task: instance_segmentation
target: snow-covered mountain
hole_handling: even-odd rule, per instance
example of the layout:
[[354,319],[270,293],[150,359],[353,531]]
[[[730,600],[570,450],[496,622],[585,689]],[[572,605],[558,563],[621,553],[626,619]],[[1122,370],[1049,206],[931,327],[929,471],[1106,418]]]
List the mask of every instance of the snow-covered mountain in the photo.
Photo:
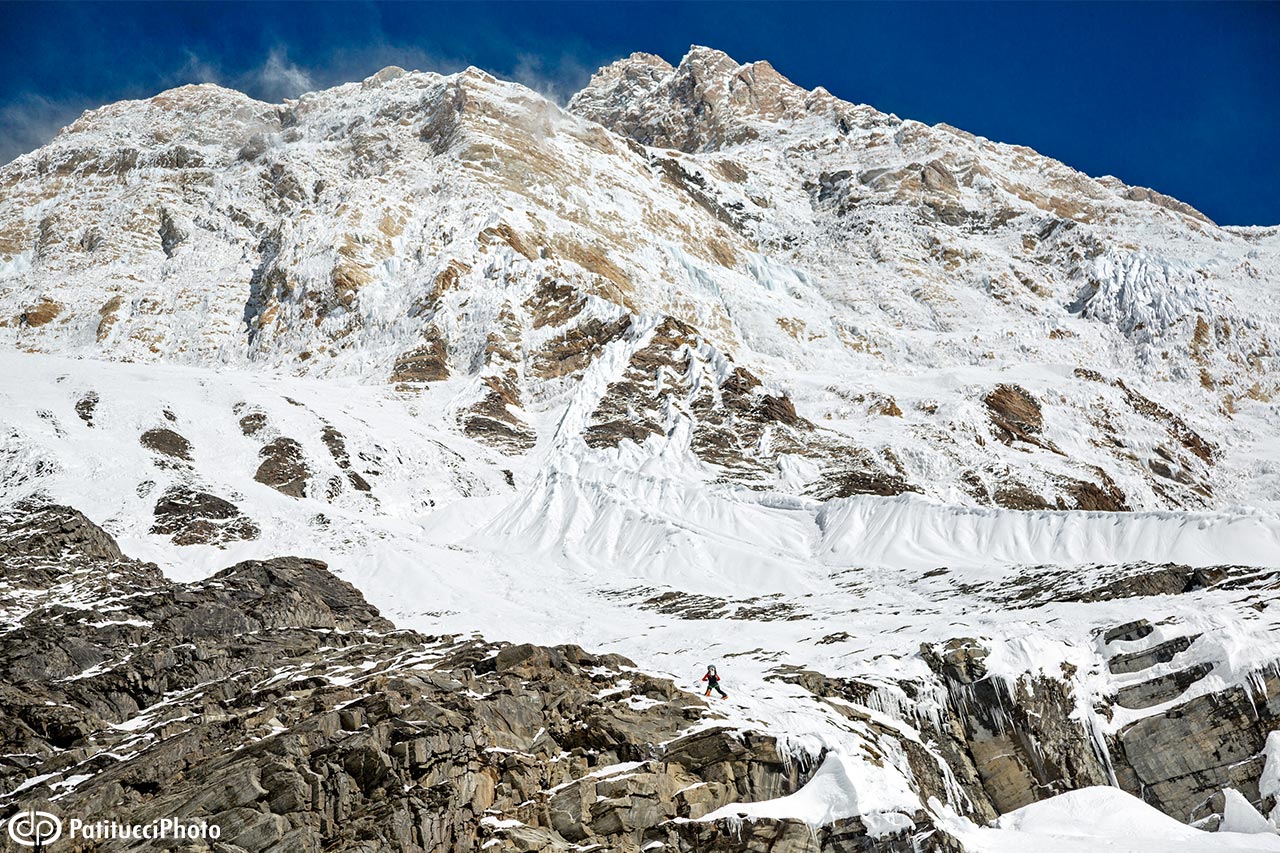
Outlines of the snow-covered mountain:
[[1272,500],[1278,468],[1256,445],[1274,422],[1277,231],[1219,228],[1189,207],[1153,192],[1087,177],[1025,149],[995,144],[944,126],[928,127],[793,86],[764,63],[740,67],[722,53],[695,48],[676,69],[642,54],[603,69],[565,112],[531,91],[472,70],[448,77],[387,69],[368,79],[273,107],[216,86],[188,87],[87,113],[45,148],[10,163],[0,180],[3,337],[20,350],[444,387],[459,430],[510,453],[638,444],[687,453],[703,464],[700,475],[822,497],[915,491],[958,504],[1099,509],[1211,508]]
[[[943,125],[926,126],[792,84],[765,62],[741,65],[718,51],[694,47],[677,67],[640,53],[601,69],[566,107],[474,69],[447,76],[388,68],[367,79],[271,106],[214,85],[190,86],[85,113],[47,146],[0,168],[0,497],[6,505],[70,504],[175,580],[196,581],[235,561],[292,554],[323,559],[401,627],[618,652],[686,687],[718,661],[732,697],[721,709],[733,725],[781,739],[814,777],[808,801],[754,806],[718,800],[708,821],[805,819],[824,785],[844,792],[834,808],[882,840],[933,832],[969,849],[1012,849],[1036,819],[977,827],[1043,798],[1092,785],[1118,785],[1181,821],[1226,820],[1227,788],[1268,812],[1280,791],[1276,610],[1268,606],[1280,557],[1280,287],[1280,228],[1222,228],[1181,201]],[[630,850],[601,824],[581,838]],[[664,844],[710,844],[695,833]]]

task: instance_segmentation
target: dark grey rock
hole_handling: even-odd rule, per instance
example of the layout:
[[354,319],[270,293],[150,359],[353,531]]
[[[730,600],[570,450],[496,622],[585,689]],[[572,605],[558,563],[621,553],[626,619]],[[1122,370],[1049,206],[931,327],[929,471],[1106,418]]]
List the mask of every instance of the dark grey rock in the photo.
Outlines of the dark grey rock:
[[1135,673],[1171,661],[1178,655],[1190,648],[1199,635],[1177,637],[1162,642],[1147,649],[1113,656],[1108,662],[1108,668],[1116,675]]
[[1136,641],[1150,635],[1155,630],[1147,619],[1140,619],[1135,621],[1122,624],[1106,631],[1103,636],[1104,643],[1109,644],[1124,641]]
[[1166,703],[1174,700],[1181,695],[1193,684],[1201,680],[1213,670],[1214,665],[1208,661],[1140,683],[1123,687],[1117,692],[1116,703],[1122,707],[1132,709],[1142,709]]

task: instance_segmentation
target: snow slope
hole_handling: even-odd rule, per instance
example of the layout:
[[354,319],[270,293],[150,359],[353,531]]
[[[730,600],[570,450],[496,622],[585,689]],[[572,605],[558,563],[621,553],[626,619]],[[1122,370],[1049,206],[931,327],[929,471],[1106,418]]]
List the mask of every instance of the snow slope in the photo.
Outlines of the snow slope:
[[962,819],[949,826],[969,849],[981,853],[1018,853],[1032,849],[1046,853],[1091,853],[1102,850],[1118,853],[1159,853],[1174,850],[1196,853],[1231,850],[1267,851],[1280,849],[1280,838],[1272,832],[1261,835],[1226,832],[1210,835],[1188,827],[1160,813],[1133,796],[1112,788],[1083,788],[1002,816],[998,827],[984,828],[964,825]]

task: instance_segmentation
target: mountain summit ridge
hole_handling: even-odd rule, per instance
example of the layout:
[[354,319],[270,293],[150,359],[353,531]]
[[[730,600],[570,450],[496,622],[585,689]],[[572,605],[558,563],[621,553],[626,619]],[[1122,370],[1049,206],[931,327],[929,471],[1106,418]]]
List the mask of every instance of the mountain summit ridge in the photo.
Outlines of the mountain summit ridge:
[[779,74],[767,61],[739,64],[722,51],[694,45],[676,67],[651,54],[634,54],[601,69],[569,102],[568,109],[646,144],[690,153],[714,150],[757,137],[757,122],[793,121],[811,116],[824,108],[838,121],[865,120],[881,115],[867,107],[859,108],[837,101],[823,90],[806,91]]

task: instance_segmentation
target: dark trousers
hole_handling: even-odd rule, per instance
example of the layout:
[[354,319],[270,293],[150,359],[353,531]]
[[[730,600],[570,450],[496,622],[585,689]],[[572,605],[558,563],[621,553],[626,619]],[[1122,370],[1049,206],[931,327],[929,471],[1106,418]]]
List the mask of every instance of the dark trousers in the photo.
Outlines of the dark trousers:
[[708,683],[706,694],[707,696],[711,696],[711,691],[714,690],[723,698],[727,698],[727,694],[720,688],[718,681],[713,681]]

